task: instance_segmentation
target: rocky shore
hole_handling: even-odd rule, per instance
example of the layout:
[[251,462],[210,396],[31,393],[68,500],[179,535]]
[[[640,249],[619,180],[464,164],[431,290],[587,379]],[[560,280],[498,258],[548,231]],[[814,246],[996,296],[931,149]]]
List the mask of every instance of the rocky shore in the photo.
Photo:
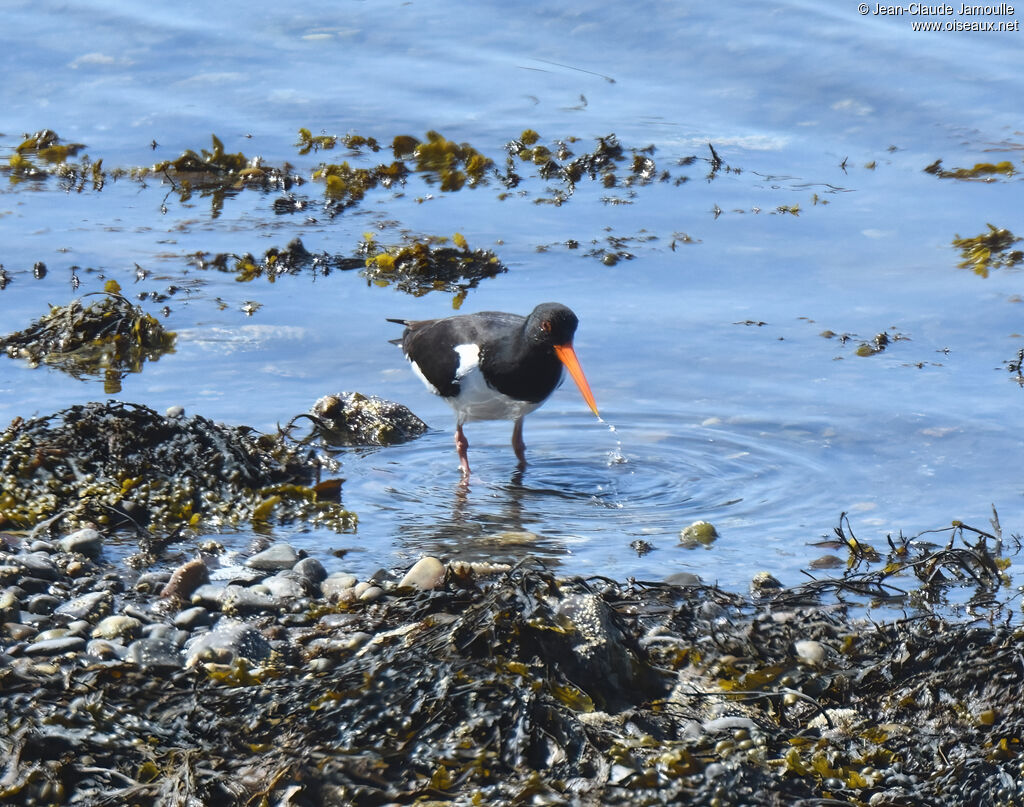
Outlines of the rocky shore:
[[[924,612],[884,623],[855,618],[820,585],[790,590],[768,587],[746,597],[701,584],[670,585],[559,578],[538,567],[481,568],[424,558],[411,569],[364,580],[325,571],[321,563],[282,543],[254,546],[246,558],[225,567],[212,541],[170,572],[156,574],[105,561],[105,532],[86,527],[53,538],[5,536],[0,558],[0,801],[6,804],[169,805],[218,804],[815,804],[887,805],[1024,803],[1020,741],[1024,733],[1022,633],[1008,608],[994,605],[985,618],[948,621]],[[857,581],[847,576],[830,590],[852,590]]]

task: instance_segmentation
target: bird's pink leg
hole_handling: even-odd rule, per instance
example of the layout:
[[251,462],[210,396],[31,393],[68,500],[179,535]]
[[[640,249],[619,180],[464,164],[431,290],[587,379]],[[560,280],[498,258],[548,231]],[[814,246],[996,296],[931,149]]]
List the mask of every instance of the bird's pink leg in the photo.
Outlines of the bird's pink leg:
[[520,467],[526,466],[525,445],[523,438],[523,418],[519,417],[515,422],[512,437],[512,445],[519,462]]
[[455,434],[455,444],[460,462],[461,473],[465,477],[470,476],[470,471],[467,452],[469,445],[468,439],[464,435],[461,424],[458,423]]

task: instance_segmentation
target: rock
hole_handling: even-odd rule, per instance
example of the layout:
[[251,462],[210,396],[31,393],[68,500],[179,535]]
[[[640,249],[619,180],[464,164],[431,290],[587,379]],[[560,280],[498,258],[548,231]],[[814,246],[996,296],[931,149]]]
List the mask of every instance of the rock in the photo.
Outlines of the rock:
[[412,566],[399,583],[399,587],[411,587],[420,591],[431,590],[437,587],[443,582],[446,570],[444,564],[436,558],[431,556],[425,556]]
[[284,543],[275,543],[266,549],[255,554],[246,560],[245,564],[248,568],[274,572],[292,568],[300,559],[299,555],[291,545]]
[[782,584],[772,575],[769,572],[763,571],[754,575],[750,584],[750,590],[752,595],[760,597],[769,595],[782,589]]
[[824,660],[826,655],[826,647],[819,642],[812,640],[799,640],[794,643],[794,648],[799,659],[805,663],[814,666],[821,664]]
[[93,639],[87,643],[85,652],[101,660],[124,660],[127,656],[128,648],[123,645],[103,639]]
[[271,596],[280,599],[296,599],[307,596],[311,593],[313,586],[307,579],[291,570],[285,570],[263,580],[262,584],[268,591]]
[[21,611],[20,604],[16,595],[10,590],[5,590],[0,593],[0,624],[11,622],[16,623],[20,622],[21,618]]
[[270,644],[259,631],[250,624],[229,618],[222,618],[211,631],[193,639],[185,646],[185,667],[193,667],[200,663],[228,664],[237,659],[243,659],[257,664],[270,657],[272,650]]
[[666,584],[684,587],[696,587],[702,584],[701,578],[697,575],[689,572],[678,572],[663,578]]
[[142,622],[134,617],[121,615],[112,615],[101,620],[91,632],[93,638],[112,640],[116,640],[126,643],[139,637],[142,629]]
[[304,578],[315,585],[320,583],[328,577],[327,572],[321,562],[315,558],[307,556],[294,565],[293,570],[299,574]]
[[82,528],[63,537],[58,541],[58,546],[64,551],[70,553],[79,553],[91,557],[95,557],[99,555],[102,549],[103,537],[97,530],[90,528]]
[[371,585],[357,595],[359,600],[364,601],[374,601],[380,598],[384,593],[383,589],[378,586]]
[[354,587],[358,581],[354,575],[343,573],[333,573],[326,578],[320,585],[321,592],[323,597],[331,601],[337,601],[348,594]]
[[246,587],[231,584],[226,587],[223,599],[220,604],[220,610],[226,614],[246,614],[279,610],[280,602],[267,594],[262,593]]
[[44,639],[31,643],[24,648],[23,653],[27,656],[53,656],[83,651],[86,646],[86,639],[76,636],[63,636],[61,637]]
[[193,559],[176,568],[162,591],[161,596],[168,599],[176,599],[187,602],[198,587],[209,582],[209,571],[201,559]]
[[200,586],[193,592],[190,598],[190,602],[195,606],[202,606],[210,609],[219,610],[226,594],[227,587],[219,584],[208,583]]
[[682,530],[681,529],[679,542],[681,546],[688,548],[695,548],[701,546],[709,547],[719,536],[715,527],[709,522],[703,520],[694,522]]
[[57,607],[60,603],[59,599],[51,594],[34,594],[25,604],[25,609],[31,613],[53,613],[53,609]]
[[366,396],[359,393],[342,392],[335,395],[324,396],[314,403],[311,412],[317,419],[317,434],[326,442],[332,445],[390,445],[405,442],[421,435],[428,429],[427,425],[403,405],[373,396]]
[[156,668],[179,668],[182,664],[182,654],[176,644],[168,639],[156,637],[147,637],[136,640],[129,645],[125,656],[126,660],[134,663],[143,669]]
[[110,613],[113,602],[113,596],[108,591],[95,591],[80,596],[65,603],[54,609],[54,614],[74,619],[81,619],[94,623]]
[[60,573],[56,565],[48,555],[32,553],[15,556],[14,561],[24,568],[25,572],[32,577],[50,581],[56,580]]
[[173,623],[176,627],[183,630],[192,631],[200,627],[210,626],[213,620],[212,616],[208,609],[200,606],[195,606],[182,611],[175,616]]

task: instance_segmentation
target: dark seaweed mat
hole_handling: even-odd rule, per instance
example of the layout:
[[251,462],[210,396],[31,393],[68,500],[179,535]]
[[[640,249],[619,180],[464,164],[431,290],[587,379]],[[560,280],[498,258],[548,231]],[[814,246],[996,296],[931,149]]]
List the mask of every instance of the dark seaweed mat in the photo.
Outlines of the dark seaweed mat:
[[[445,590],[362,605],[353,610],[355,626],[378,637],[327,674],[307,675],[296,653],[282,652],[273,670],[239,686],[196,670],[164,675],[120,663],[79,660],[46,677],[14,665],[0,668],[0,751],[5,759],[0,789],[6,803],[356,805],[440,801],[468,804],[868,804],[877,805],[1022,804],[1020,742],[1023,730],[1021,631],[1006,624],[957,624],[929,615],[879,625],[849,620],[842,607],[755,604],[715,588],[560,580],[543,571],[518,571],[480,588],[450,578]],[[832,649],[818,667],[799,664],[794,641],[812,638]],[[735,742],[742,736],[706,720],[722,713],[748,719],[750,751]],[[830,728],[821,715],[837,707],[856,710],[863,720],[854,729]],[[581,603],[598,615],[595,630],[582,630]],[[591,704],[611,709],[608,715],[587,714]],[[857,783],[855,774],[872,778],[870,786]],[[785,693],[801,694],[787,706]]]
[[164,416],[140,404],[110,400],[73,406],[52,415],[26,420],[16,419],[0,435],[0,527],[30,527],[48,518],[61,517],[63,528],[89,522],[146,526],[159,533],[206,518],[241,520],[252,516],[261,499],[261,491],[311,483],[320,467],[307,454],[285,443],[281,437],[261,434],[249,428],[221,425],[199,415]]

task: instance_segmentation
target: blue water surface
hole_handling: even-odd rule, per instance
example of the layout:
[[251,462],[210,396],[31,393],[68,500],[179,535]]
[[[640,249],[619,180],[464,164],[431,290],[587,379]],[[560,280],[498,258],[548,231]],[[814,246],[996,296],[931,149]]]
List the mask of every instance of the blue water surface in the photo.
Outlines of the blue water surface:
[[[406,564],[423,554],[508,561],[534,555],[569,571],[657,579],[682,570],[740,589],[762,568],[793,584],[824,550],[813,545],[847,512],[859,537],[885,549],[885,536],[945,527],[955,518],[988,530],[993,505],[1007,533],[1022,529],[1022,390],[1006,367],[1023,345],[1020,272],[997,268],[985,279],[962,267],[951,241],[995,226],[1024,231],[1020,176],[999,174],[990,182],[941,179],[922,170],[940,158],[947,169],[1005,160],[1022,169],[1022,41],[1020,32],[914,32],[911,19],[862,15],[854,2],[582,3],[527,7],[489,2],[203,3],[57,2],[6,2],[0,92],[0,158],[6,161],[25,134],[49,127],[110,169],[152,165],[220,138],[226,149],[292,168],[308,181],[320,160],[370,167],[391,161],[391,139],[433,131],[473,146],[504,168],[505,144],[529,128],[582,154],[613,133],[627,152],[649,156],[671,179],[628,187],[584,180],[561,206],[530,163],[516,163],[525,181],[510,191],[495,180],[453,193],[418,175],[400,189],[377,190],[342,215],[273,213],[274,192],[240,191],[217,209],[199,193],[183,202],[162,177],[111,179],[101,191],[0,177],[0,262],[12,280],[0,294],[0,333],[20,329],[47,309],[116,279],[132,295],[178,288],[166,301],[141,303],[178,333],[177,351],[124,380],[121,399],[271,430],[327,393],[351,389],[404,402],[432,425],[429,435],[409,445],[343,454],[344,501],[361,519],[353,535],[279,528],[276,533],[331,565],[360,573]],[[429,395],[388,340],[399,334],[384,317],[425,318],[453,314],[453,295],[439,291],[417,297],[370,283],[356,271],[238,283],[232,276],[196,268],[195,253],[261,254],[299,237],[310,251],[352,256],[367,231],[386,244],[411,236],[464,236],[472,248],[492,248],[509,271],[470,290],[460,310],[528,311],[539,301],[560,300],[582,320],[575,345],[606,423],[595,422],[570,382],[526,422],[530,467],[516,473],[508,424],[471,424],[473,481],[460,485],[447,405]],[[0,423],[106,397],[102,384],[0,360]],[[298,154],[298,128],[378,138],[382,152]],[[681,549],[678,531],[699,518],[714,522],[721,536],[709,549]],[[884,331],[892,339],[886,351],[862,358],[855,349]],[[323,189],[310,181],[298,191],[322,202]],[[230,546],[245,547],[250,535],[217,536]],[[42,260],[49,271],[37,281],[30,268]],[[640,539],[655,549],[642,555],[630,545]]]

